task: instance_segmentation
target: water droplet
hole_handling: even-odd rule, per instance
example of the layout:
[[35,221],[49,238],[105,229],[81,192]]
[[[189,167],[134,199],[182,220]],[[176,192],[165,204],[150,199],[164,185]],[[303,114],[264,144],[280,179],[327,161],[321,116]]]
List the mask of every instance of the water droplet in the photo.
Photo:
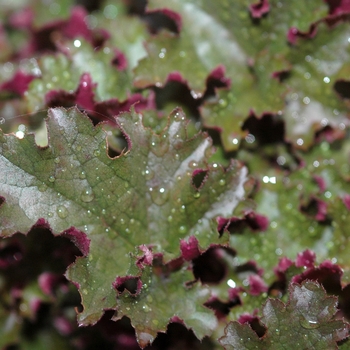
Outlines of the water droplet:
[[54,176],[50,176],[48,180],[49,180],[49,182],[53,183],[55,181],[55,177]]
[[102,209],[101,214],[104,215],[106,214],[106,209]]
[[88,190],[84,190],[81,195],[81,199],[82,201],[87,203],[92,201],[94,199],[94,195],[91,189],[86,189]]
[[153,188],[149,188],[152,200],[154,203],[160,206],[164,204],[167,201],[169,194],[165,187],[155,187]]
[[301,326],[306,329],[315,329],[320,327],[320,325],[317,320],[313,319],[308,319],[303,316],[300,316],[299,321]]
[[87,212],[87,216],[90,217],[92,216],[92,213],[89,209]]
[[182,205],[180,208],[180,212],[184,213],[186,209],[185,205]]
[[307,105],[309,104],[311,100],[310,99],[310,98],[306,96],[306,97],[303,98],[303,103]]
[[222,186],[226,185],[226,183],[225,179],[220,179],[219,181],[219,185]]
[[86,173],[83,171],[81,171],[79,175],[80,180],[81,179],[85,179],[86,177]]
[[179,233],[184,234],[182,233],[186,233],[187,230],[186,226],[180,226],[179,229]]
[[184,114],[180,112],[176,112],[176,114],[174,116],[175,121],[184,121],[185,119],[185,118]]
[[191,168],[196,168],[198,165],[199,164],[195,161],[193,160],[189,162],[188,166]]
[[45,192],[47,189],[47,185],[44,183],[42,183],[42,184],[38,186],[38,190],[41,192]]
[[246,142],[250,144],[254,143],[255,141],[255,136],[252,134],[248,134],[245,138]]
[[173,217],[171,216],[172,215],[168,216],[167,220],[169,223],[173,221]]
[[193,196],[194,196],[194,198],[198,199],[200,196],[200,192],[196,192]]
[[151,308],[146,304],[142,306],[142,309],[145,311],[143,312],[147,312],[151,311]]
[[158,135],[157,135],[151,143],[151,152],[158,157],[162,157],[167,152],[169,148],[169,144],[167,140],[165,139],[160,139]]
[[123,226],[125,223],[125,219],[124,218],[120,218],[120,222]]
[[220,106],[224,108],[226,107],[228,103],[227,104],[227,100],[223,99],[221,99],[218,101]]
[[57,165],[60,161],[60,158],[58,157],[57,156],[54,160],[54,161]]
[[84,295],[87,295],[88,293],[87,289],[83,289],[82,292]]
[[64,206],[58,206],[57,208],[57,212],[58,216],[62,219],[66,218],[68,215],[68,211],[66,207]]
[[48,217],[51,217],[49,218],[53,217],[53,213],[51,212],[49,212],[48,215]]
[[146,181],[147,180],[149,180],[153,179],[154,175],[154,171],[147,168],[146,169],[144,172]]
[[95,150],[93,153],[95,157],[99,157],[101,153],[100,154],[100,150]]

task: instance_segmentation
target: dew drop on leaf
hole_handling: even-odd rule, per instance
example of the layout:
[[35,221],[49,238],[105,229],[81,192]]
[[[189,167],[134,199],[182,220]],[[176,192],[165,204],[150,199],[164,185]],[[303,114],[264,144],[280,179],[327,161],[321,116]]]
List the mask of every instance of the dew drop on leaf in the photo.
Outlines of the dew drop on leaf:
[[86,175],[84,171],[81,171],[79,175],[80,180],[81,179],[85,179],[86,177]]
[[191,168],[196,168],[198,165],[199,164],[195,161],[193,160],[189,162],[188,166]]
[[53,217],[53,213],[51,212],[49,212],[48,215],[48,217]]
[[81,199],[82,201],[87,203],[92,201],[94,199],[94,195],[91,189],[86,189],[88,190],[84,190],[81,195]]
[[200,196],[200,192],[197,192],[193,195],[195,199],[198,199]]
[[42,184],[38,186],[38,190],[41,192],[45,192],[47,189],[47,185],[44,183],[42,183]]
[[154,203],[160,206],[164,204],[167,201],[168,197],[168,192],[164,187],[160,187],[158,188],[150,188],[150,192],[153,203]]
[[57,165],[60,161],[60,158],[58,157],[57,156],[54,160],[54,161]]
[[168,151],[169,147],[169,145],[167,141],[163,142],[158,140],[151,142],[151,152],[158,157],[162,157]]
[[151,180],[154,176],[154,171],[147,168],[144,173],[145,173],[145,176],[146,180]]
[[187,229],[186,230],[186,226],[180,226],[179,229],[179,233],[183,234],[184,233],[185,233]]
[[57,215],[62,219],[66,218],[68,215],[68,211],[66,207],[64,206],[58,206],[57,209]]
[[177,121],[183,121],[185,120],[185,116],[181,113],[177,112],[174,116],[174,119]]
[[49,180],[49,182],[53,183],[55,181],[55,177],[54,176],[50,176],[48,180]]
[[142,307],[145,312],[147,312],[151,311],[150,307],[146,304],[144,305],[142,306],[144,307]]
[[100,156],[100,150],[95,150],[93,153],[95,157],[96,155],[96,157]]
[[320,327],[320,324],[316,321],[318,320],[313,320],[305,318],[304,316],[300,316],[299,321],[301,326],[306,329],[315,329]]

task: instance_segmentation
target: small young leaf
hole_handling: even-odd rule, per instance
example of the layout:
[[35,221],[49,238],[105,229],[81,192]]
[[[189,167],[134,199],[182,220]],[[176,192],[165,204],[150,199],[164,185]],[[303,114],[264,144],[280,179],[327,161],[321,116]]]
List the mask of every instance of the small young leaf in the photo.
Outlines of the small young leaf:
[[342,320],[336,320],[334,317],[337,310],[337,301],[336,297],[328,296],[322,286],[315,282],[309,281],[304,281],[301,285],[295,284],[291,284],[289,299],[286,305],[278,299],[268,299],[262,309],[263,316],[261,320],[264,325],[267,329],[266,334],[261,338],[246,324],[241,325],[237,322],[232,322],[226,327],[225,335],[220,340],[221,344],[227,349],[243,350],[248,349],[264,349],[268,350],[277,349],[315,349],[322,350],[337,349],[337,341],[345,339],[348,335],[349,325]]

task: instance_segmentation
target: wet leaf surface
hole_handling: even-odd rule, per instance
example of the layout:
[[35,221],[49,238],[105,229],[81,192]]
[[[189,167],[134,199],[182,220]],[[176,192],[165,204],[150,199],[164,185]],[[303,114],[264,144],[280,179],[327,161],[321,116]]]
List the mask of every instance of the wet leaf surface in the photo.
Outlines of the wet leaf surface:
[[[153,253],[162,253],[166,262],[180,256],[179,239],[195,236],[202,250],[214,243],[223,244],[228,240],[226,235],[220,237],[216,229],[216,216],[231,217],[240,203],[244,203],[246,194],[245,187],[249,182],[246,169],[236,161],[226,170],[216,164],[207,164],[207,157],[212,154],[211,141],[204,133],[190,139],[186,137],[186,118],[179,109],[170,117],[168,125],[159,136],[142,126],[142,115],[133,112],[124,114],[118,118],[117,123],[128,139],[129,150],[113,160],[107,154],[106,135],[99,125],[94,127],[87,117],[74,108],[67,111],[62,108],[50,109],[48,121],[49,145],[45,148],[37,148],[32,134],[20,139],[12,135],[2,135],[2,166],[1,193],[6,200],[2,207],[2,236],[10,235],[16,231],[27,232],[35,223],[48,224],[55,234],[64,232],[78,247],[84,255],[71,265],[67,273],[68,278],[78,286],[84,310],[79,316],[79,324],[95,324],[106,309],[116,308],[117,304],[116,293],[112,284],[118,276],[127,276],[129,267],[128,255],[140,246],[149,245],[153,252],[149,252],[145,265],[151,265]],[[198,168],[209,172],[201,189],[192,186],[192,177]],[[204,334],[193,324],[194,330],[201,338]],[[252,205],[249,201],[238,210],[245,210]],[[142,291],[143,295],[153,296],[151,292]],[[111,250],[117,254],[110,256]],[[138,267],[142,272],[142,264]],[[177,284],[181,290],[183,285]]]
[[225,332],[225,336],[220,339],[221,344],[227,349],[277,349],[297,346],[298,348],[337,349],[336,342],[344,338],[348,333],[348,325],[341,320],[333,319],[337,310],[336,305],[336,298],[327,296],[323,288],[319,284],[309,281],[307,281],[300,285],[296,284],[291,284],[289,299],[286,305],[279,300],[275,299],[268,299],[262,309],[263,316],[261,321],[267,328],[266,334],[261,338],[254,332],[248,324],[241,324],[237,322],[233,322],[228,325]]

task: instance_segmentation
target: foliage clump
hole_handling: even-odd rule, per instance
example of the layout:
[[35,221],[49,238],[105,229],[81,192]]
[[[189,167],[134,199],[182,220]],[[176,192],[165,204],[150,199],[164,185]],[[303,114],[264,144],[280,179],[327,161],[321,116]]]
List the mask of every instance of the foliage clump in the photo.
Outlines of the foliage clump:
[[348,256],[350,215],[349,156],[349,7],[345,1],[282,2],[273,0],[247,1],[171,0],[78,2],[71,0],[48,1],[25,0],[3,4],[0,16],[0,254],[0,348],[91,349],[95,348],[152,349],[276,349],[295,346],[319,349],[348,349],[350,264]]

